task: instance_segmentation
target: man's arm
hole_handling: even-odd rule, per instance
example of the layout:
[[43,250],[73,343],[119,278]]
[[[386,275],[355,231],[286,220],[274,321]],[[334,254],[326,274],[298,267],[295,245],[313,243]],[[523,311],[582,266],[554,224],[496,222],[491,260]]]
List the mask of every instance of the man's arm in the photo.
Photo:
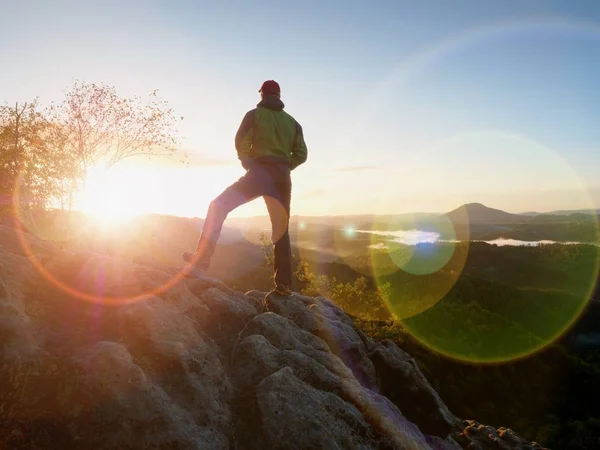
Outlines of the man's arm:
[[292,149],[291,156],[291,170],[295,169],[295,168],[304,163],[307,159],[307,147],[304,138],[303,134],[303,130],[300,124],[296,121],[296,135],[294,145]]
[[235,146],[237,151],[238,157],[242,163],[249,158],[252,143],[255,111],[254,109],[246,113],[240,125],[235,137]]

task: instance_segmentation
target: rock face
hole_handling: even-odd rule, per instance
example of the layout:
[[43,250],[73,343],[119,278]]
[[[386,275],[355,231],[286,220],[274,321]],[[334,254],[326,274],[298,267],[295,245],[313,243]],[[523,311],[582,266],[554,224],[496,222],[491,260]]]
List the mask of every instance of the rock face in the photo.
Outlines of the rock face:
[[269,297],[260,292],[239,293],[210,278],[183,278],[176,270],[155,268],[94,254],[68,254],[30,236],[26,237],[35,253],[26,252],[9,238],[12,234],[0,225],[0,236],[5,236],[0,249],[0,448],[5,449],[336,449],[417,449],[542,448],[528,443],[509,430],[487,427],[455,418],[424,377],[413,359],[390,341],[374,342],[355,329],[351,319],[328,299],[297,296],[287,298]]
[[510,449],[531,450],[542,448],[538,443],[529,443],[520,437],[510,429],[504,428],[496,429],[490,426],[484,425],[472,420],[464,421],[464,430],[456,437],[458,442],[462,442],[465,448],[476,450],[506,450]]

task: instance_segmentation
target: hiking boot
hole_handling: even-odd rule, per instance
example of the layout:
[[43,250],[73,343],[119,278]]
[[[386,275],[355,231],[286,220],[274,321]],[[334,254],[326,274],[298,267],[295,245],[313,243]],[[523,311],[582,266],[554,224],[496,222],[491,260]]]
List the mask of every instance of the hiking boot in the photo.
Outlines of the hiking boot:
[[202,271],[208,271],[210,264],[210,260],[204,260],[200,257],[198,257],[195,253],[185,252],[182,256],[183,260],[187,262],[192,268]]

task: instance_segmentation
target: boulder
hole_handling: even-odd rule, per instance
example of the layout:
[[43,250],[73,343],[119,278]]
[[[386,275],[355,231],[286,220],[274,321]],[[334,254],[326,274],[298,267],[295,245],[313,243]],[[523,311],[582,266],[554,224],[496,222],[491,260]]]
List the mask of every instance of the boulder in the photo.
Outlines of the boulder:
[[[429,448],[425,437],[414,424],[410,423],[388,399],[361,385],[341,359],[330,350],[326,342],[296,325],[290,320],[273,313],[264,313],[254,318],[244,330],[237,345],[232,359],[233,363],[234,383],[238,394],[239,410],[244,412],[248,417],[244,422],[246,428],[240,428],[241,436],[250,436],[256,428],[265,426],[265,419],[261,412],[261,407],[257,402],[260,385],[268,378],[285,369],[289,369],[299,381],[319,391],[336,397],[337,405],[341,401],[359,413],[366,426],[374,448]],[[286,443],[292,447],[309,445],[300,440]],[[273,443],[267,438],[260,444],[269,447]],[[268,426],[285,427],[285,421]],[[353,443],[351,448],[362,448],[360,443]],[[351,445],[345,440],[343,445]]]
[[[258,409],[262,431],[267,449],[337,449],[341,450],[360,449],[377,449],[377,442],[373,440],[371,429],[359,410],[331,393],[316,389],[297,378],[289,367],[285,367],[261,381],[256,392]],[[301,398],[302,402],[297,401]]]
[[301,328],[319,337],[325,341],[332,352],[342,359],[362,385],[371,389],[377,389],[376,375],[374,365],[367,355],[367,351],[362,340],[352,325],[350,319],[340,310],[330,302],[296,295],[287,298],[274,295],[265,299],[267,309],[291,320]]
[[[80,352],[75,361],[82,374],[80,397],[71,419],[70,431],[74,446],[103,449],[132,448],[179,448],[202,449],[229,449],[229,439],[226,428],[219,423],[223,418],[222,408],[213,408],[213,412],[201,410],[218,402],[220,397],[204,397],[204,401],[197,395],[184,402],[163,386],[153,382],[134,361],[133,357],[122,344],[111,342],[101,342]],[[194,391],[188,387],[188,393]],[[226,413],[225,422],[229,421]]]
[[526,450],[548,450],[536,442],[528,442],[519,436],[510,429],[502,427],[497,429],[491,426],[485,425],[473,420],[467,420],[462,423],[464,428],[456,438],[463,448],[477,450],[507,450],[511,449]]
[[381,393],[387,397],[412,421],[425,433],[445,438],[460,425],[461,421],[453,415],[423,375],[413,358],[389,340],[385,340],[380,344],[374,347],[369,354],[376,368],[380,385]]
[[0,361],[17,361],[28,358],[39,351],[39,340],[30,317],[27,313],[27,309],[24,300],[32,286],[31,283],[34,273],[31,263],[25,257],[0,250]]

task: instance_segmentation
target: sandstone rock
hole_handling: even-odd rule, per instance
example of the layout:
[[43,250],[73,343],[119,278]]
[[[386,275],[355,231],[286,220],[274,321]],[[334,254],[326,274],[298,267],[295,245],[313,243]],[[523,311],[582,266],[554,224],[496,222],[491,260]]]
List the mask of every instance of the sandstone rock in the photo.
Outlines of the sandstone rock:
[[212,399],[208,399],[206,404],[192,402],[182,405],[165,390],[150,381],[141,368],[135,364],[132,357],[123,345],[110,342],[100,342],[94,346],[83,351],[76,361],[84,375],[80,403],[90,408],[79,413],[78,418],[70,427],[74,444],[81,447],[104,449],[131,448],[179,448],[202,449],[228,449],[229,440],[225,429],[219,429],[211,418],[202,423],[194,416],[197,410],[210,404]]
[[418,425],[423,432],[444,438],[460,425],[460,420],[451,413],[423,375],[413,358],[396,346],[392,341],[384,340],[381,344],[375,347],[369,355],[374,363],[379,377],[382,394],[386,396],[399,407],[402,412],[412,421]]
[[174,401],[187,405],[200,420],[217,420],[223,428],[228,425],[229,417],[228,403],[231,399],[231,387],[222,362],[222,353],[218,346],[207,337],[202,337],[196,329],[192,320],[182,315],[176,307],[157,298],[150,301],[130,305],[121,309],[119,321],[121,332],[120,340],[125,344],[138,363],[154,382],[158,384],[173,397]]
[[[373,449],[377,447],[372,437],[370,428],[359,411],[333,394],[318,390],[296,378],[290,368],[286,367],[264,379],[257,388],[257,401],[266,448],[277,449]],[[302,398],[302,403],[297,402]]]
[[33,275],[33,270],[28,260],[24,257],[0,250],[0,361],[15,361],[28,358],[39,351],[39,344],[31,321],[25,307],[24,298],[30,288],[29,284]]
[[473,420],[464,421],[464,428],[457,437],[458,442],[466,449],[479,449],[506,450],[510,449],[527,450],[549,450],[535,442],[528,442],[509,429],[505,428],[496,429],[493,427],[481,424]]
[[267,308],[272,311],[291,320],[300,327],[323,339],[328,345],[331,351],[343,360],[363,386],[373,389],[377,389],[375,369],[372,362],[369,358],[363,342],[352,326],[348,324],[349,318],[343,313],[339,312],[333,304],[295,295],[289,298],[274,296],[269,296],[266,300]]
[[[58,250],[58,246],[51,242],[43,240],[28,232],[21,233],[19,238],[19,232],[16,227],[0,224],[0,247],[5,251],[18,255],[27,257],[33,254],[41,254],[52,253]],[[27,245],[28,246],[23,246],[22,239]]]
[[[228,293],[232,293],[233,291],[221,281],[207,276],[201,275],[197,275],[185,279],[186,284],[187,284],[192,292],[196,294],[196,295],[205,290],[211,288],[216,288],[224,292]],[[173,275],[177,275],[181,273],[181,270],[172,270],[171,273]]]
[[448,436],[447,438],[443,439],[437,436],[426,436],[426,441],[429,446],[432,450],[459,450],[462,448],[456,441],[452,436]]
[[266,292],[256,291],[257,290],[252,290],[245,293],[246,297],[250,299],[254,304],[258,312],[262,313],[267,311],[265,301]]
[[308,347],[296,349],[290,348],[278,348],[264,336],[259,334],[254,334],[244,338],[236,347],[232,360],[234,367],[234,378],[239,391],[249,391],[255,388],[261,380],[286,366],[294,368],[298,377],[312,385],[324,390],[336,393],[341,393],[343,380],[352,380],[351,372],[335,355],[325,354],[320,355]]
[[[300,328],[287,319],[273,313],[265,313],[254,318],[244,330],[232,360],[236,390],[241,393],[239,400],[243,405],[243,409],[249,412],[251,426],[244,433],[249,434],[257,427],[261,426],[261,414],[259,406],[255,402],[255,392],[265,379],[286,368],[292,370],[296,378],[309,386],[332,395],[359,411],[363,420],[367,425],[373,441],[383,448],[429,448],[425,437],[414,424],[410,423],[388,399],[362,386],[353,375],[351,370],[344,365],[343,361],[330,351],[328,346],[323,340]],[[298,446],[306,445],[299,441]]]
[[253,303],[246,297],[233,296],[215,288],[210,288],[198,294],[199,300],[207,307],[208,313],[203,319],[204,331],[221,345],[228,346],[235,342],[235,338],[252,318],[258,313]]
[[389,342],[377,343],[355,329],[350,317],[328,299],[297,296],[283,298],[254,291],[244,294],[233,291],[220,281],[202,276],[183,278],[179,271],[86,252],[63,252],[29,234],[25,236],[37,253],[27,255],[13,233],[0,225],[0,448],[48,448],[49,442],[63,449],[219,449],[314,448],[456,450],[459,442],[464,448],[542,448],[524,441],[511,430],[488,427],[469,421],[452,437],[445,437],[457,421],[422,375],[412,358]]

